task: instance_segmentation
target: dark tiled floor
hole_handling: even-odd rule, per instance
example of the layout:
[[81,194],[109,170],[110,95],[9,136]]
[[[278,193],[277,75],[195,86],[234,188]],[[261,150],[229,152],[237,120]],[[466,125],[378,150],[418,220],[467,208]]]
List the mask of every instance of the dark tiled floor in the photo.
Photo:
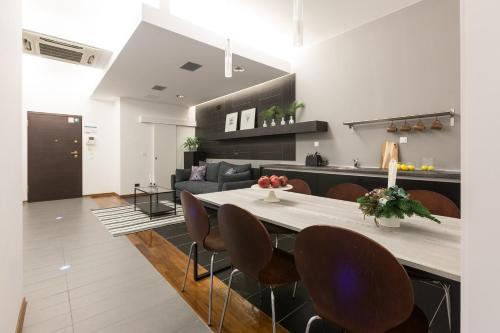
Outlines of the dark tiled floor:
[[[315,312],[305,288],[299,283],[295,299],[292,299],[293,285],[280,287],[275,289],[276,309],[276,317],[280,324],[291,332],[304,332],[308,320]],[[270,300],[270,292],[268,288],[260,289],[258,283],[238,272],[233,281],[233,289],[238,293],[271,317]],[[415,297],[417,305],[424,311],[430,321],[443,293],[437,288],[420,283],[414,282]],[[184,224],[177,224],[156,229],[156,231],[182,251],[188,255],[191,241]],[[449,332],[445,307],[442,306],[431,329],[433,333]],[[342,332],[340,328],[322,321],[317,321],[312,326],[311,333]],[[295,235],[280,235],[279,240],[279,247],[285,251],[293,252]],[[200,248],[199,253],[199,264],[208,269],[211,254]],[[216,256],[215,269],[226,266],[230,263],[226,254],[222,253]],[[227,284],[229,278],[230,270],[225,270],[216,276]]]

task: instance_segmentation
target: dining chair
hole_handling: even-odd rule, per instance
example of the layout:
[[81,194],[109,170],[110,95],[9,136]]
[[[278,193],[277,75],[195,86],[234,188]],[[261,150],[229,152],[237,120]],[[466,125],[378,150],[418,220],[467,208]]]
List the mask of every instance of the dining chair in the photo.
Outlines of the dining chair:
[[408,190],[407,192],[412,199],[419,201],[433,214],[437,215],[450,217],[455,218],[460,218],[460,210],[457,206],[452,200],[445,196],[439,193],[427,190]]
[[414,303],[414,294],[411,282],[404,268],[388,250],[372,240],[358,233],[337,227],[316,225],[306,228],[298,234],[295,247],[296,264],[302,281],[308,291],[317,315],[311,317],[306,326],[306,333],[310,330],[312,324],[315,320],[322,319],[340,326],[349,332],[378,333],[384,332],[397,333],[425,333],[428,329],[426,316]]
[[308,183],[301,179],[295,178],[297,179],[290,179],[288,180],[288,184],[292,185],[293,187],[289,192],[299,193],[304,194],[310,195],[313,193],[312,192]]
[[347,201],[356,202],[357,198],[358,198],[366,194],[368,191],[366,188],[360,185],[352,183],[343,183],[334,186],[327,191],[326,196],[327,198],[342,200]]
[[[419,201],[433,214],[455,218],[460,218],[460,210],[452,200],[445,196],[439,193],[427,190],[408,190],[407,192],[412,199]],[[415,280],[431,285],[440,289],[443,291],[443,296],[430,321],[429,328],[432,324],[444,301],[446,305],[447,309],[448,324],[451,332],[451,285],[445,281],[441,281],[430,277],[417,270],[411,268],[407,268],[409,275]]]
[[208,325],[211,326],[212,303],[214,260],[216,254],[225,251],[225,247],[224,242],[219,232],[219,228],[210,226],[209,220],[209,216],[203,206],[195,196],[186,191],[181,191],[181,202],[188,233],[193,241],[190,247],[189,254],[181,291],[184,292],[190,264],[193,254],[193,249],[196,244],[200,245],[207,251],[212,253],[210,263],[210,279],[208,319]]
[[263,224],[253,215],[249,212],[237,206],[230,204],[225,204],[220,207],[218,213],[219,225],[220,231],[233,265],[234,269],[230,274],[227,291],[220,321],[219,332],[222,332],[224,318],[230,296],[233,277],[236,272],[240,272],[251,278],[257,280],[259,284],[265,285],[270,287],[272,319],[272,333],[276,332],[275,300],[273,288],[277,286],[293,283],[299,281],[299,276],[295,266],[293,255],[280,249],[273,247],[270,236]]

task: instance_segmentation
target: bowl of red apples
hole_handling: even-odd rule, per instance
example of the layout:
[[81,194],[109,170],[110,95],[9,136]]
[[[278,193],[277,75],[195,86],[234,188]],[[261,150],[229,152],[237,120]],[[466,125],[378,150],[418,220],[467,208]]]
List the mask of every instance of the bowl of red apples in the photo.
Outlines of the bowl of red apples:
[[257,184],[253,185],[251,189],[262,190],[267,190],[268,192],[267,196],[263,201],[270,202],[278,202],[280,201],[276,195],[275,190],[280,190],[284,191],[292,189],[294,187],[288,183],[288,178],[285,176],[279,176],[273,175],[269,177],[267,176],[263,176],[259,178]]

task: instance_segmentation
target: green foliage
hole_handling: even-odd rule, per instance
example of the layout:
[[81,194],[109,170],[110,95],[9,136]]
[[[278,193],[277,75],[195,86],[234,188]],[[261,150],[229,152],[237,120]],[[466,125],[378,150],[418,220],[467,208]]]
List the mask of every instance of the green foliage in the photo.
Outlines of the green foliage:
[[440,221],[431,214],[427,208],[422,205],[419,201],[412,200],[405,190],[396,186],[392,187],[387,189],[383,188],[374,190],[357,199],[357,201],[360,205],[359,207],[365,216],[374,216],[376,223],[378,218],[382,217],[386,218],[390,218],[394,217],[402,219],[406,216],[410,217],[414,215],[429,219],[440,224]]
[[199,138],[195,137],[188,137],[184,143],[183,143],[182,147],[188,151],[196,151],[201,142],[201,141]]
[[264,118],[266,120],[278,119],[284,116],[284,111],[278,106],[273,106],[263,111],[261,114]]
[[287,110],[286,111],[286,115],[295,117],[296,115],[297,110],[301,110],[305,108],[305,104],[303,102],[293,101],[289,106]]

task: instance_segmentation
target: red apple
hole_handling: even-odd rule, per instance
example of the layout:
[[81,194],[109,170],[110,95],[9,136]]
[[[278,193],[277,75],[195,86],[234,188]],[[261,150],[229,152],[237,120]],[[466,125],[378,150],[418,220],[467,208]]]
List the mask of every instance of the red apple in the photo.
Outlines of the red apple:
[[288,183],[288,178],[285,176],[280,176],[279,178],[281,185],[282,186],[286,186]]
[[269,177],[265,176],[261,176],[258,181],[258,185],[262,188],[268,188],[270,184],[270,180]]
[[275,176],[270,179],[271,183],[271,185],[273,188],[277,188],[281,186],[281,183],[279,178]]

